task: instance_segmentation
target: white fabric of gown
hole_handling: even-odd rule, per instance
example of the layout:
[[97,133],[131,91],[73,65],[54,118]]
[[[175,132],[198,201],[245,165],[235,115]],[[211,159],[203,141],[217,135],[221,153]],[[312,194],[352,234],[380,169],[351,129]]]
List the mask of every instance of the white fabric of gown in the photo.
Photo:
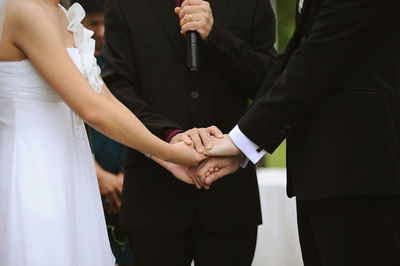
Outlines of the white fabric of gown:
[[[83,122],[59,97],[44,81],[29,60],[14,62],[0,62],[0,266],[114,266],[114,260],[109,243],[99,190],[93,160]],[[76,48],[68,48],[67,50],[75,64],[86,78],[91,69],[99,71],[83,56],[95,48],[88,44],[89,40],[81,37],[82,29],[77,29],[74,33]],[[75,6],[75,12],[69,12],[70,26],[79,25],[70,18],[78,14],[82,15],[83,9]],[[97,85],[101,85],[101,81],[92,80],[91,84]],[[86,43],[88,50],[82,48]],[[77,44],[79,38],[83,41]]]

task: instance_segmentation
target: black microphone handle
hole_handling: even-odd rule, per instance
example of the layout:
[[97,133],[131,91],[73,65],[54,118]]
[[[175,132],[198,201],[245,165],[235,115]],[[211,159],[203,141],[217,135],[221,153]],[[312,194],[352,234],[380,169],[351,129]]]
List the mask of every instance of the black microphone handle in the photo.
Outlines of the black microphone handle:
[[187,63],[189,70],[193,72],[195,71],[199,71],[200,66],[199,63],[199,50],[198,45],[199,35],[197,31],[188,31],[186,35],[187,55]]

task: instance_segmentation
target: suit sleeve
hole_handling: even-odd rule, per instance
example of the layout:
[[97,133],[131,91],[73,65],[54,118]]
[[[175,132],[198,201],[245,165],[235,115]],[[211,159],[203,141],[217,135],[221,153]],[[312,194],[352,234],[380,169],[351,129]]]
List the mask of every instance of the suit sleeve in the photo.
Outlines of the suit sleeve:
[[104,65],[102,71],[102,77],[112,93],[139,118],[146,127],[156,135],[161,138],[165,139],[165,133],[167,129],[181,128],[180,126],[163,115],[157,110],[146,102],[141,96],[141,90],[146,89],[141,87],[140,81],[136,69],[131,39],[132,37],[126,22],[124,15],[120,7],[119,0],[107,0],[105,7],[105,44],[103,48],[102,53],[104,60]]
[[378,27],[371,27],[367,24],[376,22],[380,6],[379,0],[325,0],[308,36],[303,38],[299,48],[292,54],[285,69],[270,89],[264,90],[264,95],[258,99],[248,112],[240,121],[238,125],[242,132],[252,141],[270,153],[274,151],[285,138],[290,130],[303,121],[312,110],[327,97],[329,93],[345,76],[348,71],[356,61],[359,54],[363,52],[369,39],[374,37]]
[[273,66],[275,62],[276,52],[274,47],[276,36],[276,28],[274,12],[272,8],[269,0],[259,0],[255,10],[255,14],[252,20],[250,31],[251,35],[248,43],[236,36],[219,24],[215,22],[211,31],[206,41],[206,52],[210,54],[215,60],[214,61],[218,68],[235,90],[249,98],[253,99],[266,76]]

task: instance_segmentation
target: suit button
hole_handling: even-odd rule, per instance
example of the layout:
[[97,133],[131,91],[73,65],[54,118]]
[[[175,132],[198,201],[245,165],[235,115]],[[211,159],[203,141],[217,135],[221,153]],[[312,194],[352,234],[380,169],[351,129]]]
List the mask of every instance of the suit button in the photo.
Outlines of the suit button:
[[197,99],[199,97],[199,93],[196,91],[192,91],[190,94],[193,99]]

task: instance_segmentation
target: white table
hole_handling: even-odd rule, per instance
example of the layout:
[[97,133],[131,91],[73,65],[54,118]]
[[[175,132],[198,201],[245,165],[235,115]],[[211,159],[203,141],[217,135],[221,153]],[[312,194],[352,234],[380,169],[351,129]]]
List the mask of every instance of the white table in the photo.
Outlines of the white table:
[[260,196],[262,208],[263,224],[259,227],[256,251],[252,266],[299,266],[303,265],[301,255],[296,222],[296,212],[295,199],[289,199],[286,195],[286,169],[270,169],[262,168],[258,170],[258,177],[260,192]]

